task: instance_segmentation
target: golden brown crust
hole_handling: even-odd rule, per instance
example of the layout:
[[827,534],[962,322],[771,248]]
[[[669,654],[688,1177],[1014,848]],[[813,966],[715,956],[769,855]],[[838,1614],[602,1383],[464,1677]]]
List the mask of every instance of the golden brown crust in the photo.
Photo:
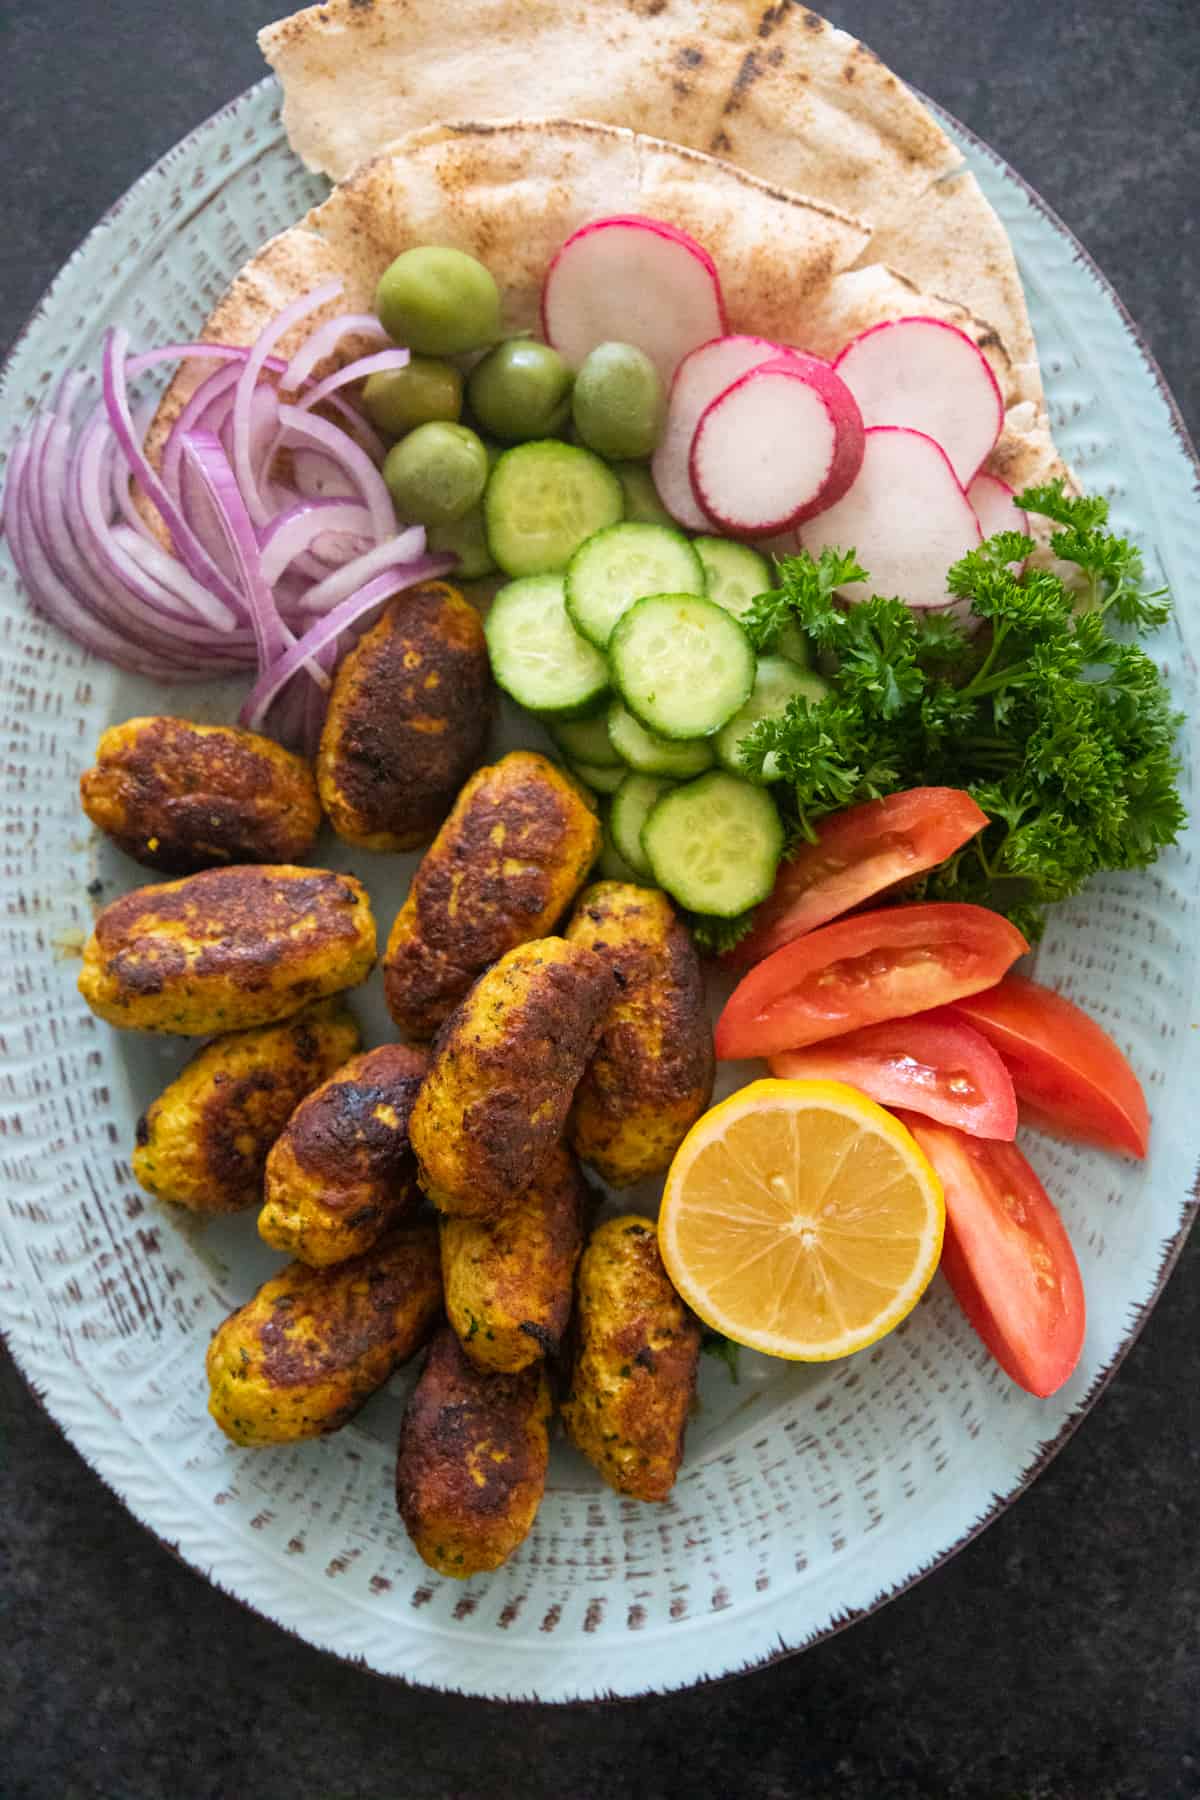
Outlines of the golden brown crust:
[[80,778],[81,801],[85,814],[127,854],[147,867],[179,875],[229,863],[294,864],[310,855],[320,827],[321,815],[313,773],[307,762],[259,734],[227,726],[198,725],[172,716],[136,717],[106,730],[99,741],[95,765]]
[[402,1227],[365,1255],[326,1271],[292,1263],[222,1324],[212,1338],[206,1364],[210,1388],[209,1411],[226,1435],[243,1446],[287,1442],[323,1435],[339,1428],[391,1374],[425,1342],[441,1311],[441,1288],[436,1229],[428,1222]]
[[441,1574],[461,1578],[499,1567],[528,1535],[543,1494],[548,1460],[548,1423],[551,1407],[548,1385],[540,1366],[513,1374],[483,1373],[467,1359],[453,1331],[446,1325],[433,1338],[420,1379],[409,1400],[400,1435],[396,1479],[397,1506],[421,1558]]
[[695,1383],[701,1335],[699,1325],[671,1285],[659,1256],[654,1222],[633,1214],[603,1222],[591,1236],[578,1267],[573,1357],[568,1391],[561,1408],[567,1435],[615,1491],[651,1502],[668,1496],[683,1456],[685,1429]]
[[520,750],[479,771],[465,784],[451,813],[421,863],[391,933],[384,961],[385,995],[394,1021],[413,1037],[431,1038],[482,971],[513,947],[547,933],[566,909],[600,849],[600,823],[577,787],[543,756]]
[[444,1218],[440,1229],[446,1314],[469,1359],[480,1367],[512,1373],[558,1352],[570,1315],[575,1267],[581,1250],[589,1194],[577,1162],[561,1144],[544,1159],[535,1181],[517,1203],[490,1219]]
[[409,1129],[425,1189],[443,1212],[486,1216],[514,1203],[530,1186],[547,1154],[561,1139],[575,1088],[596,1046],[602,1018],[616,989],[612,973],[593,952],[559,938],[543,938],[511,950],[481,977],[438,1035],[429,1072],[413,1110]]
[[409,1142],[409,1116],[428,1063],[427,1050],[393,1043],[355,1057],[341,1066],[295,1110],[267,1159],[264,1204],[257,1227],[265,1241],[313,1266],[328,1266],[365,1251],[420,1201],[416,1164]]
[[136,889],[114,901],[100,914],[85,949],[78,989],[93,1011],[114,1025],[193,1036],[266,1023],[291,1015],[309,1002],[357,984],[369,973],[375,957],[375,928],[366,891],[354,877],[301,867],[242,865],[205,871],[179,881]]
[[586,945],[612,968],[620,991],[606,1014],[600,1043],[577,1090],[570,1125],[571,1140],[578,1154],[611,1184],[622,1188],[667,1168],[685,1134],[711,1101],[715,1067],[712,1036],[699,960],[689,935],[661,891],[606,881],[589,887],[580,897],[566,934],[569,941]]
[[296,1106],[358,1047],[359,1031],[351,1016],[337,1000],[321,1002],[282,1023],[224,1035],[201,1049],[139,1119],[131,1170],[140,1184],[156,1196],[204,1213],[228,1213],[256,1204],[262,1197],[264,1167],[270,1150]]
[[336,833],[346,841],[372,850],[409,850],[430,841],[462,786],[484,755],[493,712],[494,692],[483,629],[478,614],[458,590],[442,582],[427,582],[397,597],[338,666],[316,763],[321,802]]

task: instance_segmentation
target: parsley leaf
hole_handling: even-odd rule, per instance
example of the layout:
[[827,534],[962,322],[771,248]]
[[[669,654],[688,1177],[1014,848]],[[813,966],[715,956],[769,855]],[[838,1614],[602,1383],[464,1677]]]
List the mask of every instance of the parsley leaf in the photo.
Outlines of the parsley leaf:
[[701,1352],[723,1362],[734,1385],[738,1385],[740,1381],[739,1361],[740,1345],[712,1329],[705,1328],[701,1341]]

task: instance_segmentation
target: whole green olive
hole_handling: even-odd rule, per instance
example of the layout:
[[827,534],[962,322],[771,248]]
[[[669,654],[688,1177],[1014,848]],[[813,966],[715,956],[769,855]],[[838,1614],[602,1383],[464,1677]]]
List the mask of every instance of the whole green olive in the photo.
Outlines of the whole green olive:
[[573,422],[582,442],[595,452],[609,459],[643,460],[650,456],[659,440],[666,408],[661,380],[651,359],[636,346],[609,341],[591,350],[577,373],[572,400]]
[[393,446],[383,464],[383,475],[401,521],[428,526],[444,526],[462,518],[480,501],[488,475],[488,458],[484,444],[475,433],[462,425],[439,421],[422,424]]
[[377,372],[368,377],[363,390],[364,405],[373,424],[388,436],[399,438],[420,425],[434,421],[456,422],[462,412],[463,376],[450,362],[414,354],[405,368]]
[[432,552],[451,552],[457,556],[458,562],[453,574],[455,579],[474,580],[495,572],[496,566],[488,545],[482,504],[478,504],[459,519],[448,524],[432,526],[427,529],[427,548]]
[[387,333],[397,342],[422,355],[451,356],[477,350],[495,342],[500,335],[500,295],[494,278],[479,261],[462,251],[442,246],[423,246],[410,249],[396,258],[380,278],[376,293],[376,312]]
[[517,337],[500,344],[478,363],[467,379],[467,395],[470,407],[484,429],[508,443],[534,440],[557,434],[567,422],[572,378],[569,367],[553,348],[527,337]]

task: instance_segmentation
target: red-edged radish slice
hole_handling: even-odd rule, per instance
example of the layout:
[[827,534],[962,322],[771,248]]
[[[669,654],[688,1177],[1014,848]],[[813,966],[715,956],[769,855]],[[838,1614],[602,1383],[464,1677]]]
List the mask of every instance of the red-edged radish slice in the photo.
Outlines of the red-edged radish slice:
[[571,235],[557,252],[544,279],[541,308],[543,336],[576,369],[592,349],[603,342],[618,341],[637,345],[652,359],[667,386],[686,353],[726,331],[726,318],[717,269],[707,251],[687,233],[655,219],[634,215],[617,215],[589,222]]
[[839,502],[802,525],[799,536],[804,549],[815,558],[827,547],[854,548],[871,581],[847,590],[843,597],[851,601],[873,594],[899,597],[918,610],[955,604],[945,587],[948,567],[983,541],[979,522],[943,450],[931,437],[908,428],[878,427],[866,430],[862,464],[855,482]]
[[1015,531],[1029,535],[1029,516],[1015,504],[1015,492],[1008,484],[991,474],[979,473],[966,489],[967,498],[976,514],[985,538],[1002,531]]
[[930,317],[910,317],[872,327],[853,340],[840,354],[833,365],[857,399],[866,426],[905,426],[933,438],[943,449],[963,487],[971,481],[998,440],[1004,421],[1003,397],[987,361],[969,337],[955,326]]
[[780,357],[781,347],[754,335],[729,335],[712,339],[691,351],[680,363],[671,386],[665,423],[660,441],[651,459],[651,473],[661,501],[679,524],[691,530],[708,533],[712,522],[700,505],[692,486],[689,466],[693,437],[702,413],[716,397],[749,370]]
[[695,430],[690,457],[691,487],[710,518],[724,530],[743,537],[769,536],[794,526],[836,503],[851,487],[862,461],[864,437],[861,415],[850,391],[826,362],[791,351],[746,373],[708,404]]

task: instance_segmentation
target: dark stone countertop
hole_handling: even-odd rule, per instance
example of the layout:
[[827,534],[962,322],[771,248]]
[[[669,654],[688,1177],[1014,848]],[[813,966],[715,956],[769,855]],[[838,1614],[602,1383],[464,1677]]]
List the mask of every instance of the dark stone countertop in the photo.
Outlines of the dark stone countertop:
[[[632,1794],[651,1800],[697,1795],[763,1800],[836,1795],[843,1800],[1193,1800],[1200,1795],[1200,1530],[1200,1242],[1192,1242],[1143,1336],[1092,1416],[1020,1504],[955,1560],[882,1612],[803,1656],[705,1692],[608,1708],[502,1708],[410,1692],[324,1658],[238,1607],[168,1555],[130,1519],[39,1410],[9,1362],[1,1371],[0,1550],[4,1565],[6,1672],[0,1687],[0,1792],[9,1800],[218,1800],[400,1796],[413,1800]],[[1144,0],[1139,9],[1103,0],[843,0],[837,19],[1009,158],[1087,245],[1142,327],[1193,427],[1200,419],[1200,238],[1197,204],[1200,9],[1195,0]],[[58,266],[103,210],[171,143],[262,73],[252,31],[276,10],[264,0],[194,0],[186,7],[131,0],[49,0],[22,8],[0,5],[4,99],[0,114],[0,344],[8,344]]]

